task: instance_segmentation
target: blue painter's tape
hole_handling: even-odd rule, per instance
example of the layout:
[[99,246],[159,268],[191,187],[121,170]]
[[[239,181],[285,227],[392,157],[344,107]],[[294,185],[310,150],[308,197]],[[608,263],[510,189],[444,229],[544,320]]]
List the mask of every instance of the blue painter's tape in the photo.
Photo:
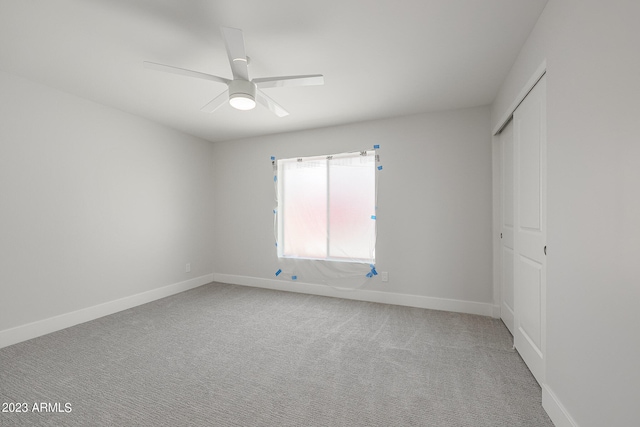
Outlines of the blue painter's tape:
[[276,157],[275,156],[271,156],[271,160],[274,161],[276,160]]
[[277,214],[277,210],[275,209],[273,209],[273,213],[276,214]]
[[379,149],[380,147],[381,146],[377,144],[372,147],[375,149]]
[[295,280],[293,281],[297,280],[297,276],[295,275],[294,274],[291,278],[293,279],[291,280]]
[[382,170],[383,168],[383,166],[381,165],[377,167],[378,170]]
[[371,219],[376,220],[376,215],[371,215]]
[[277,182],[277,175],[275,175],[273,180],[275,181],[273,182]]
[[278,245],[278,243],[276,241],[275,244],[276,248]]
[[373,277],[373,275],[370,271],[369,273],[367,273],[366,277],[369,278]]
[[371,270],[371,273],[374,275],[378,275],[378,273],[375,268],[374,266]]
[[282,270],[280,269],[278,269],[275,274],[275,276],[279,276],[282,272]]

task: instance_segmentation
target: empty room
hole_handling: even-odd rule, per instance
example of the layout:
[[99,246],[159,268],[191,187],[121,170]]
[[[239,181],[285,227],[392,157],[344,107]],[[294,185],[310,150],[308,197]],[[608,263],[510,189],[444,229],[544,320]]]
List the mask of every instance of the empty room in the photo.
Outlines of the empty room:
[[0,426],[529,426],[588,427],[640,425],[640,271],[640,2],[633,0],[324,0],[246,0],[0,0]]

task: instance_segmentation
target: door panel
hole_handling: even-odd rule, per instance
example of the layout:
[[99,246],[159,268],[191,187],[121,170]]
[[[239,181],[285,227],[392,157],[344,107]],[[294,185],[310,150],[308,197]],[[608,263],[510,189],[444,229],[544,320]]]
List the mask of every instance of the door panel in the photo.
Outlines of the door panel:
[[[540,183],[540,115],[539,106],[534,104],[538,99],[529,99],[528,104],[520,106],[517,120],[518,124],[518,142],[519,154],[518,165],[519,171],[518,180],[519,227],[540,231],[541,200]],[[532,95],[537,98],[537,92]]]
[[526,303],[518,306],[522,308],[522,312],[518,312],[519,324],[521,331],[539,353],[542,347],[541,342],[541,329],[540,314],[541,302],[540,298],[541,284],[541,264],[526,257],[520,256],[520,278],[520,295]]
[[503,186],[503,225],[511,230],[513,229],[514,221],[514,166],[513,137],[513,121],[510,121],[501,133],[502,148]]
[[513,287],[514,273],[514,264],[513,260],[514,256],[513,249],[503,245],[502,258],[503,263],[502,266],[502,295],[501,318],[513,336],[514,312],[514,291]]
[[544,75],[519,106],[513,114],[514,131],[514,279],[514,345],[539,383],[544,383],[545,359],[546,297],[546,257],[545,253],[546,237],[546,79]]

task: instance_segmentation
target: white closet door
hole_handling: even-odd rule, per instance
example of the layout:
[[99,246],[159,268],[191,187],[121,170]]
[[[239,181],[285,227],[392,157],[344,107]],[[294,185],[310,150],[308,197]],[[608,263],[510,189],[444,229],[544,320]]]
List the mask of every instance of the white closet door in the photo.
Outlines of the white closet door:
[[501,306],[500,310],[501,318],[511,333],[514,334],[514,180],[513,121],[510,121],[500,134],[501,193],[500,238],[501,276],[500,280],[501,286]]
[[513,115],[514,131],[514,253],[514,345],[539,383],[544,383],[545,363],[546,292],[546,79],[544,75],[515,111]]

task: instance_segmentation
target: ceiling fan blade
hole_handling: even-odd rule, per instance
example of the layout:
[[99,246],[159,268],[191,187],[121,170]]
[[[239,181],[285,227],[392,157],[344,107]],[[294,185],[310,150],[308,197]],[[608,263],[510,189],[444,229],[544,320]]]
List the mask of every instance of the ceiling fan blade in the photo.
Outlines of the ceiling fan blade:
[[248,72],[248,64],[242,30],[228,27],[221,27],[222,33],[224,40],[234,79],[238,79],[238,78],[249,81]]
[[290,114],[282,107],[261,91],[262,90],[256,89],[256,101],[267,108],[274,113],[279,117],[284,117]]
[[145,68],[160,71],[181,75],[203,79],[228,84],[230,83],[230,80],[220,77],[212,75],[190,70],[180,68],[156,63],[144,61],[143,64]]
[[265,89],[263,88],[282,87],[305,86],[318,85],[324,85],[324,77],[320,74],[315,75],[285,76],[280,77],[258,78],[252,80],[258,88]]
[[217,96],[211,101],[201,108],[201,111],[205,112],[212,113],[218,109],[228,101],[229,97],[229,91],[228,89]]

